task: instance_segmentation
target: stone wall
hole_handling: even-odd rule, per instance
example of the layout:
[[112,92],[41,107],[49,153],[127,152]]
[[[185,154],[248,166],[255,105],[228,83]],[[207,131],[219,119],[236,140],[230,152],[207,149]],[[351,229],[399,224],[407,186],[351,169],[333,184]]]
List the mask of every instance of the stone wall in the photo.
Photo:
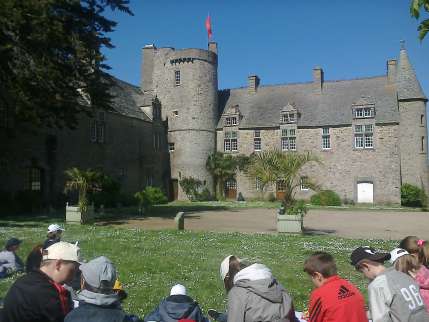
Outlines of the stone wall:
[[429,189],[428,163],[427,158],[427,144],[426,107],[424,102],[420,101],[412,101],[410,102],[399,102],[400,120],[400,145],[401,161],[402,183],[410,183],[419,187],[423,184],[427,193]]
[[[128,194],[132,194],[143,189],[150,181],[155,185],[166,188],[165,172],[168,164],[168,156],[165,145],[166,138],[157,152],[153,150],[153,124],[148,122],[114,113],[105,113],[105,143],[95,143],[90,141],[90,118],[81,115],[77,129],[73,130],[66,129],[58,130],[40,129],[35,133],[16,132],[0,142],[0,149],[6,153],[1,159],[2,169],[0,173],[0,190],[14,192],[28,189],[29,176],[28,168],[34,166],[43,169],[42,185],[44,198],[47,203],[51,203],[58,199],[64,188],[65,178],[64,171],[71,167],[77,167],[81,169],[94,168],[99,168],[120,182],[122,191]],[[47,149],[49,140],[55,142],[52,149]],[[163,132],[162,127],[157,130]]]
[[[353,129],[349,126],[330,128],[331,150],[322,150],[322,128],[297,128],[297,152],[310,151],[321,159],[322,165],[312,163],[304,168],[301,175],[309,177],[321,185],[322,189],[331,189],[338,193],[341,198],[357,201],[357,183],[361,181],[372,181],[374,186],[374,203],[400,203],[400,172],[399,137],[399,125],[375,125],[374,130],[374,148],[369,150],[355,149]],[[280,128],[261,129],[262,145],[262,150],[275,148],[280,149]],[[255,182],[241,173],[237,176],[238,191],[243,193],[245,198],[253,198],[261,196],[255,189]],[[238,147],[238,152],[248,155],[253,152],[253,136],[254,130],[243,130],[239,130]],[[298,190],[296,198],[309,199],[314,192],[310,190],[306,191]],[[218,130],[217,150],[223,152],[223,131]],[[372,122],[374,120],[367,120],[359,123]],[[270,186],[268,191],[274,189]]]

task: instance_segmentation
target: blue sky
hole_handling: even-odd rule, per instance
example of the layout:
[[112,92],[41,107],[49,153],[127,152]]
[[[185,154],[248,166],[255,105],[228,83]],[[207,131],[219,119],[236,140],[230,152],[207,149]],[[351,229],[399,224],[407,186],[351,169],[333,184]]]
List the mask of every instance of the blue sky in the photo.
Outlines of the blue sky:
[[158,47],[193,48],[207,48],[207,35],[204,24],[207,13],[211,15],[214,41],[218,42],[219,54],[219,88],[230,88],[246,86],[248,74],[257,74],[261,79],[261,85],[311,81],[313,67],[317,65],[323,67],[326,80],[348,79],[386,74],[386,60],[399,57],[400,39],[405,40],[409,56],[426,95],[429,96],[429,35],[421,44],[417,37],[417,21],[409,16],[409,0],[311,1],[269,0],[181,0],[131,0],[131,7],[134,13],[133,17],[117,12],[110,13],[110,17],[119,23],[115,31],[110,35],[116,48],[104,51],[112,74],[121,79],[137,85],[140,81],[141,49],[144,45],[153,43]]

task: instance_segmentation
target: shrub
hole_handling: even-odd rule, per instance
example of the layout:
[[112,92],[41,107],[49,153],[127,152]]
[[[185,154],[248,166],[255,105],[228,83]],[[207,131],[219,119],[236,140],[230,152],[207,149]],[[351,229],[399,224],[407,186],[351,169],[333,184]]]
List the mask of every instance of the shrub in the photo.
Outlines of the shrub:
[[120,183],[109,176],[104,174],[102,175],[99,183],[100,187],[97,191],[94,191],[89,194],[89,199],[90,203],[94,203],[96,207],[103,205],[107,208],[115,207],[119,203],[121,203],[120,196],[121,198],[120,189]]
[[340,206],[341,204],[341,200],[337,193],[331,190],[323,190],[311,196],[311,204],[315,205],[326,206]]
[[424,190],[416,186],[409,184],[403,184],[401,187],[401,205],[403,206],[414,207],[424,207],[426,206],[427,198],[426,194]]
[[199,189],[200,189],[202,185],[202,181],[198,179],[191,177],[184,177],[184,178],[180,180],[180,185],[182,189],[185,193],[190,201],[200,200],[199,199],[199,194],[200,196]]
[[286,213],[289,215],[300,215],[300,214],[304,215],[306,214],[308,209],[307,208],[304,200],[297,200],[290,206],[286,209]]
[[138,200],[140,208],[140,209],[144,211],[148,210],[151,206],[158,204],[164,204],[168,202],[167,198],[164,194],[160,188],[156,187],[148,186],[142,191],[135,193],[134,197]]
[[198,194],[197,199],[199,201],[214,201],[215,199],[213,195],[211,193],[207,187],[205,187],[202,191],[202,192]]
[[275,202],[276,200],[276,198],[273,192],[269,192],[268,197],[267,195],[267,200],[270,202]]

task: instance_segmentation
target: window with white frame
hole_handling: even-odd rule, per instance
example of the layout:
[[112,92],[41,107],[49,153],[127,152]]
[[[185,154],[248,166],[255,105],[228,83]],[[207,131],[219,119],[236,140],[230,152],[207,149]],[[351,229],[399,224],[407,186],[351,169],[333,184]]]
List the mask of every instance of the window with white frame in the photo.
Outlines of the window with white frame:
[[181,75],[179,70],[176,70],[175,73],[175,86],[179,86],[181,83]]
[[359,108],[354,108],[354,118],[370,118],[374,117],[374,109],[371,107],[361,107]]
[[330,129],[329,127],[326,127],[322,128],[322,149],[326,150],[331,148],[330,135]]
[[228,131],[224,133],[224,151],[227,152],[235,152],[238,150],[238,146],[237,133],[236,131]]
[[308,177],[304,176],[303,175],[300,179],[300,190],[303,191],[308,191],[309,189],[308,182],[307,184],[308,180]]
[[282,151],[295,151],[296,149],[296,129],[282,129],[281,136],[281,147]]
[[260,130],[254,130],[254,151],[261,151],[261,135]]
[[296,113],[294,112],[283,112],[281,115],[281,123],[295,123],[296,121]]
[[373,147],[373,125],[371,124],[367,124],[363,125],[362,124],[358,125],[354,125],[354,147],[357,149],[372,149]]
[[233,117],[226,117],[225,120],[225,126],[236,126],[237,124],[237,117],[235,116],[231,116]]
[[259,177],[256,177],[255,180],[255,188],[257,191],[261,191],[263,190],[263,186],[262,181]]

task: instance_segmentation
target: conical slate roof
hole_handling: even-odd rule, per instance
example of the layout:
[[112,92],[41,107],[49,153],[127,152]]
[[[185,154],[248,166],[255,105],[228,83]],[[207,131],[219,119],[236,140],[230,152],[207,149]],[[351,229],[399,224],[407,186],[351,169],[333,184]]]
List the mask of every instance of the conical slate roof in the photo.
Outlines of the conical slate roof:
[[397,74],[397,86],[398,98],[399,100],[414,99],[423,99],[427,100],[426,96],[425,96],[418,80],[417,79],[415,72],[409,60],[406,50],[402,44],[400,52],[399,64]]

